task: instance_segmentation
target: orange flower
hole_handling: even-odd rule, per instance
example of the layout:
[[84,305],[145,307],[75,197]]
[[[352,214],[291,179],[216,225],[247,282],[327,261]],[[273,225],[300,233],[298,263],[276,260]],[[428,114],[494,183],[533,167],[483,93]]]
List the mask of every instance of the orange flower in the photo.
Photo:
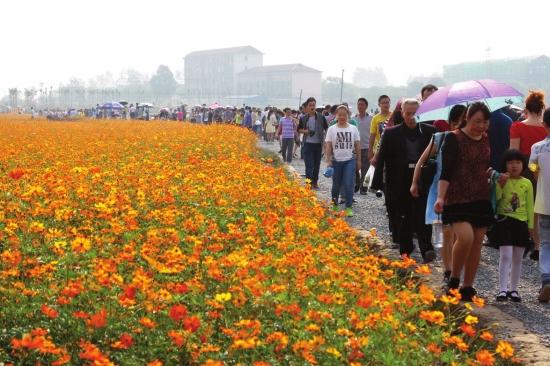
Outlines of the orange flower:
[[156,323],[150,319],[146,317],[142,317],[139,321],[139,323],[147,328],[152,328],[156,327]]
[[368,295],[364,295],[357,300],[357,305],[362,308],[367,309],[371,306],[372,302],[372,300]]
[[179,294],[184,294],[188,292],[189,291],[188,286],[184,283],[179,283],[181,284],[176,284],[174,288],[174,291]]
[[207,361],[201,364],[201,366],[224,366],[224,363],[221,361],[209,359]]
[[426,311],[424,310],[420,312],[420,318],[434,324],[442,325],[446,323],[444,321],[445,319],[445,315],[440,311]]
[[480,338],[485,341],[488,342],[492,342],[494,340],[494,336],[489,332],[488,331],[484,331],[480,334]]
[[470,325],[463,323],[460,327],[463,333],[470,337],[474,337],[476,333],[476,332],[475,328]]
[[186,317],[187,313],[187,309],[184,305],[180,304],[176,304],[171,307],[169,311],[169,316],[174,322],[178,322],[182,320]]
[[429,287],[423,284],[421,284],[419,288],[419,292],[420,298],[424,304],[428,305],[432,304],[436,300],[432,289]]
[[184,345],[185,341],[185,339],[182,333],[174,330],[170,330],[168,333],[168,335],[176,346],[181,347]]
[[197,331],[199,328],[201,324],[201,322],[199,318],[195,316],[190,316],[192,317],[185,318],[183,324],[184,329],[193,333]]
[[425,275],[431,274],[431,270],[429,266],[427,265],[420,265],[415,269],[415,273]]
[[23,170],[19,168],[16,168],[8,173],[9,177],[15,180],[17,180],[19,179],[25,174]]
[[116,349],[129,349],[133,344],[133,339],[131,335],[127,333],[123,333],[118,341],[114,342],[111,346]]
[[87,325],[90,327],[97,329],[101,328],[105,326],[107,322],[107,314],[106,310],[103,308],[98,312],[96,313],[91,315],[89,319],[87,321]]
[[82,341],[80,344],[81,349],[83,350],[79,355],[80,359],[91,361],[93,365],[102,366],[114,366],[114,364],[109,360],[107,356],[102,353],[98,347],[93,344],[88,342]]
[[77,318],[78,319],[87,319],[89,316],[90,315],[85,312],[81,311],[77,311],[73,313],[73,317]]
[[434,343],[430,343],[427,347],[427,350],[432,353],[436,355],[437,356],[441,354],[442,350],[441,348]]
[[48,317],[48,318],[53,319],[57,318],[58,314],[58,312],[54,309],[44,304],[41,307],[41,312]]
[[147,362],[147,366],[163,366],[163,364],[160,360],[156,359],[152,361],[148,363]]
[[485,302],[483,298],[476,296],[475,295],[472,299],[472,301],[477,307],[482,308],[485,306]]
[[485,366],[490,366],[494,365],[495,361],[495,358],[488,350],[482,349],[476,353],[476,359],[480,365]]
[[62,354],[62,356],[55,361],[53,361],[51,365],[54,366],[59,366],[64,365],[70,362],[71,360],[71,359],[70,355],[66,354]]

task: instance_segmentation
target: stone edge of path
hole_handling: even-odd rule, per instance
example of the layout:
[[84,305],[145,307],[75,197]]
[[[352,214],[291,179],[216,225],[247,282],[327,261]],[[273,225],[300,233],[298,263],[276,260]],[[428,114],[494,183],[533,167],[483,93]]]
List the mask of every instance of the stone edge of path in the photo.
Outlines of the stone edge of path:
[[[527,329],[520,320],[504,312],[495,306],[486,304],[482,309],[475,309],[473,313],[480,318],[481,322],[489,327],[493,333],[515,345],[516,355],[526,365],[546,366],[550,365],[550,348],[543,345],[539,337]],[[441,292],[440,287],[440,283],[441,274],[433,270],[431,274],[422,277],[424,282],[428,284],[436,293]],[[374,249],[376,253],[393,259],[398,258],[395,254],[395,250],[377,244]],[[360,237],[367,237],[369,233],[368,231],[356,229]],[[380,238],[377,239],[382,242]]]
[[[491,327],[494,333],[511,342],[515,347],[517,357],[520,358],[525,365],[546,366],[550,365],[550,348],[543,345],[539,337],[527,329],[520,320],[506,313],[492,305],[486,305],[483,309],[478,309],[474,312],[483,322]],[[380,245],[375,248],[376,253],[391,258],[396,258],[395,251]],[[439,277],[435,278],[437,273],[433,272],[424,279],[434,290],[438,290]],[[300,180],[300,175],[295,168],[288,164],[283,164],[284,168],[296,179]],[[355,228],[359,236],[366,238],[371,234],[364,230]],[[381,242],[381,238],[377,239]]]

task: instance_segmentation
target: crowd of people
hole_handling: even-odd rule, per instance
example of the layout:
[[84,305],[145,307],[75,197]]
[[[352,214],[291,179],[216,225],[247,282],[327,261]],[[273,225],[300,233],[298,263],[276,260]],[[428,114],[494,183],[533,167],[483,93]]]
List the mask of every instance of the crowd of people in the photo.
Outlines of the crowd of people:
[[541,285],[538,301],[550,302],[550,108],[546,109],[543,92],[533,91],[526,97],[523,111],[510,106],[491,112],[484,101],[475,101],[465,105],[455,105],[450,110],[448,119],[418,123],[415,116],[419,107],[438,87],[426,85],[418,98],[403,98],[391,109],[391,99],[386,95],[379,96],[377,114],[368,114],[368,100],[359,97],[353,116],[348,104],[318,107],[315,98],[308,98],[298,110],[269,108],[262,110],[247,108],[235,112],[242,117],[230,121],[254,130],[268,142],[279,141],[284,161],[291,162],[299,152],[304,161],[306,182],[313,189],[318,189],[321,163],[324,155],[327,167],[323,175],[332,178],[331,196],[334,210],[339,212],[341,203],[346,216],[353,216],[354,194],[367,194],[368,190],[383,192],[394,245],[403,256],[410,256],[414,249],[413,238],[417,239],[419,249],[425,263],[433,262],[439,251],[445,271],[443,280],[448,293],[459,292],[463,300],[470,301],[476,294],[474,283],[483,245],[493,246],[500,251],[499,288],[495,292],[496,301],[522,301],[518,289],[522,259],[528,255],[533,260],[540,261]]
[[[368,190],[383,192],[393,244],[403,256],[410,256],[415,248],[413,240],[416,236],[420,253],[425,263],[434,261],[438,250],[445,269],[444,282],[448,292],[458,291],[464,300],[471,300],[477,294],[473,286],[484,243],[500,250],[499,288],[495,295],[497,301],[522,301],[518,289],[522,260],[526,255],[539,262],[542,283],[539,298],[542,302],[550,301],[550,108],[546,109],[544,93],[532,90],[526,98],[524,110],[507,106],[491,112],[484,101],[475,101],[465,105],[458,104],[451,108],[447,119],[418,123],[415,116],[420,105],[439,89],[433,85],[425,85],[417,98],[403,98],[392,108],[390,96],[382,95],[378,98],[376,111],[368,112],[369,103],[364,97],[357,100],[356,113],[352,115],[349,104],[317,106],[316,98],[310,97],[298,109],[267,107],[262,109],[245,106],[241,108],[196,106],[187,111],[185,106],[162,110],[156,118],[205,124],[218,123],[235,124],[251,130],[270,144],[279,143],[283,160],[288,163],[298,156],[304,160],[306,182],[314,190],[319,189],[320,164],[324,156],[327,167],[323,175],[332,178],[331,196],[334,210],[339,212],[341,203],[346,217],[353,217],[354,194],[367,194]],[[136,118],[138,106],[128,105],[123,112],[126,118]],[[89,111],[74,112],[94,115],[101,119],[96,108]]]

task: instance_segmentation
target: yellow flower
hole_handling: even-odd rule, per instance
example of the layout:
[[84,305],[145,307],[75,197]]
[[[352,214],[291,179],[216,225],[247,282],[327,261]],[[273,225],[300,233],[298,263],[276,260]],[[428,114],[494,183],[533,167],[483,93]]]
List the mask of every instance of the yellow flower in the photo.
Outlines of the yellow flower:
[[231,300],[232,296],[231,293],[220,293],[215,295],[215,300],[222,303]]
[[83,253],[87,251],[91,248],[91,242],[89,239],[82,237],[78,237],[72,241],[71,245],[74,252],[79,253]]
[[503,341],[502,340],[498,342],[496,349],[496,353],[501,357],[504,359],[508,359],[513,357],[514,353],[514,350],[512,346],[509,342]]
[[469,325],[477,324],[478,322],[478,318],[474,316],[470,315],[467,315],[465,319],[465,323]]
[[338,358],[341,357],[341,353],[335,348],[334,347],[330,347],[326,349],[326,352]]
[[320,327],[318,325],[314,324],[308,324],[310,325],[306,326],[306,330],[312,332],[316,332],[320,331]]

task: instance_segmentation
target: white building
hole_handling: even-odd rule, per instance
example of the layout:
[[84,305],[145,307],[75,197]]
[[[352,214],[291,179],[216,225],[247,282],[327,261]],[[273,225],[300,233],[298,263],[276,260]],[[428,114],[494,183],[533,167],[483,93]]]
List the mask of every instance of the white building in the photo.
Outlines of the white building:
[[237,75],[242,72],[263,65],[263,54],[255,48],[250,46],[243,47],[238,47],[219,49],[192,52],[185,56],[185,87],[188,97],[201,100],[208,101],[208,102],[221,99],[236,93],[238,89],[237,80]]
[[272,104],[279,105],[290,105],[297,104],[301,92],[302,100],[312,96],[320,100],[321,96],[321,71],[309,67],[299,64],[261,66],[242,71],[238,76],[238,90],[240,95],[259,95],[267,98]]

